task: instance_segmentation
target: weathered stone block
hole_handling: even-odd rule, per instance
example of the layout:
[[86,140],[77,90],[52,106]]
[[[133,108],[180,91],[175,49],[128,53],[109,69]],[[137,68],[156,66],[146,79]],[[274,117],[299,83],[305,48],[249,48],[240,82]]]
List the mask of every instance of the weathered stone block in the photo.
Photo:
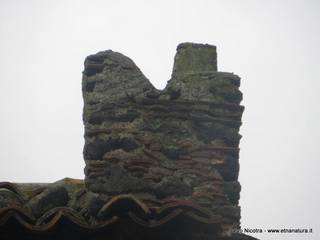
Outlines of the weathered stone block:
[[225,218],[225,224],[235,227],[239,225],[240,216],[238,206],[240,186],[237,180],[239,167],[238,158],[240,136],[239,130],[243,108],[240,104],[243,96],[239,90],[240,78],[232,73],[217,72],[216,46],[188,43],[178,45],[171,79],[164,90],[155,89],[130,58],[110,50],[86,57],[83,75],[83,86],[85,138],[84,156],[86,163],[86,185],[90,191],[109,196],[120,194],[133,194],[150,207],[156,208],[169,201],[186,201],[203,207]]

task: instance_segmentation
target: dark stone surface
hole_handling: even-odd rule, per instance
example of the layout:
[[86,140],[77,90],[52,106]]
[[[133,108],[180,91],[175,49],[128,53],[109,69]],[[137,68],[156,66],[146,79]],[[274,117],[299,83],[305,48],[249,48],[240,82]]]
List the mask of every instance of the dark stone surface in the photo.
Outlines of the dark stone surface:
[[62,186],[52,186],[31,199],[26,205],[27,208],[30,208],[34,216],[39,217],[47,211],[53,208],[67,205],[69,198],[67,190]]
[[243,95],[239,90],[240,78],[232,73],[218,72],[216,47],[205,44],[183,43],[178,46],[171,77],[165,89],[157,91],[130,58],[110,50],[91,55],[85,61],[85,68],[83,76],[83,84],[85,139],[84,156],[86,163],[86,185],[89,191],[111,197],[120,194],[133,194],[150,207],[160,207],[166,201],[186,201],[196,204],[222,216],[224,220],[221,225],[239,226],[240,214],[238,206],[239,194],[241,187],[237,180],[239,168],[238,156],[239,148],[241,119],[243,108],[240,104]]

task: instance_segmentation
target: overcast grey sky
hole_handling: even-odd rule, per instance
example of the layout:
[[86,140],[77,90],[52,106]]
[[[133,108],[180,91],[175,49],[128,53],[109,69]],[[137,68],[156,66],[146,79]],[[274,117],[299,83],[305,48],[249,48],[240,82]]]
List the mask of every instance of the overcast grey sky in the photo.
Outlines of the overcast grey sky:
[[120,52],[132,58],[144,73],[156,87],[163,88],[170,77],[176,46],[181,42],[209,43],[217,46],[219,70],[233,72],[241,76],[244,99],[242,103],[246,108],[243,118],[240,164],[242,227],[259,228],[286,227],[313,228],[314,234],[287,234],[278,235],[266,234],[254,234],[261,239],[320,239],[319,213],[320,179],[319,175],[320,137],[320,110],[319,106],[320,78],[320,2],[316,0],[280,0],[258,1],[243,0],[151,1],[118,1],[0,0],[0,90],[0,162],[0,181],[29,182],[52,182],[64,177],[83,178],[84,162],[82,158],[83,139],[81,81],[84,60],[87,55],[108,49]]

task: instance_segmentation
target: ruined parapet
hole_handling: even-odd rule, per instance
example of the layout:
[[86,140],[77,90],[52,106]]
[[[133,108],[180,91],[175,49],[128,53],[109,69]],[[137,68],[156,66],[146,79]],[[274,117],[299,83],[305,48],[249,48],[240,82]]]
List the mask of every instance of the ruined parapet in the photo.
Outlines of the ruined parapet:
[[86,176],[85,181],[89,191],[110,197],[122,194],[131,194],[152,209],[158,209],[168,203],[185,203],[195,205],[209,211],[212,215],[222,217],[219,225],[223,234],[239,226],[240,210],[238,205],[240,186],[238,181],[239,161],[239,130],[243,108],[239,103],[243,97],[239,90],[240,78],[232,73],[217,72],[216,46],[188,43],[178,45],[171,79],[164,90],[156,90],[131,59],[119,53],[108,50],[87,57],[83,74],[83,85],[85,138],[84,157],[86,164],[85,172]]
[[131,59],[121,54],[110,50],[86,57],[82,85],[84,103],[83,118],[85,129],[85,145],[83,151],[85,162],[85,181],[67,178],[53,183],[23,184],[0,182],[0,240],[26,239],[43,240],[65,239],[92,240],[110,239],[115,240],[174,240],[178,239],[189,240],[249,240],[254,238],[233,232],[240,224],[240,208],[238,204],[240,188],[238,180],[239,164],[239,130],[243,108],[240,104],[243,95],[239,92],[240,78],[233,73],[217,72],[216,47],[208,45],[185,43],[178,46],[171,78],[164,90],[156,90]]

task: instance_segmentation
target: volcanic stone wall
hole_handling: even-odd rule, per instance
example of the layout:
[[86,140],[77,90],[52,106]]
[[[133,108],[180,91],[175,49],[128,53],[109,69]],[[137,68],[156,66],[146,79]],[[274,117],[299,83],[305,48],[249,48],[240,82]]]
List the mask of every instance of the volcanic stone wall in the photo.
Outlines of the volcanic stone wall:
[[240,104],[243,96],[239,90],[240,78],[232,73],[217,72],[216,46],[190,43],[182,43],[177,48],[172,75],[164,90],[156,90],[132,60],[122,54],[108,50],[86,57],[83,75],[83,88],[84,108],[83,119],[85,127],[85,145],[83,153],[86,164],[85,171],[85,182],[89,191],[110,197],[122,194],[132,194],[145,204],[151,208],[158,208],[166,202],[182,202],[196,204],[216,215],[222,216],[224,229],[230,229],[239,225],[240,209],[238,205],[240,186],[238,181],[239,163],[239,142],[241,137],[238,133],[244,108]]

